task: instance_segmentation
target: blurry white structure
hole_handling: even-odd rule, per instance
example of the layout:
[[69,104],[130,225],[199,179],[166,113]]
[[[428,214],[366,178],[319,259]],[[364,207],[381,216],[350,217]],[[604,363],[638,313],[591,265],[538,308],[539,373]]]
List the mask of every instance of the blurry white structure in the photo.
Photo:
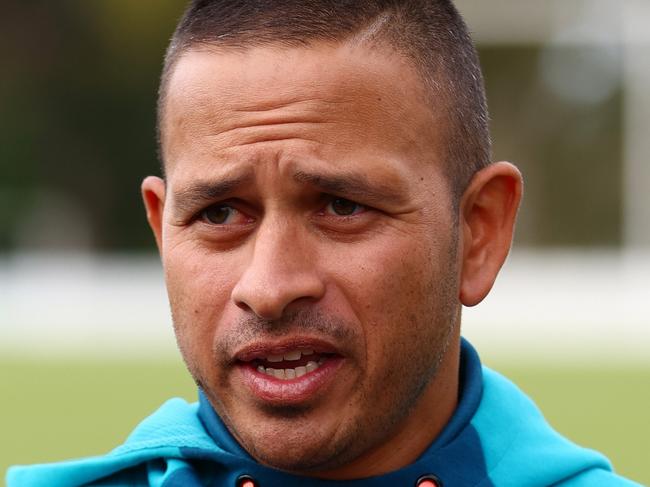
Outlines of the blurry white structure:
[[72,354],[91,357],[103,354],[118,358],[173,353],[175,346],[161,263],[154,257],[130,257],[64,254],[56,256],[41,254],[23,254],[0,259],[0,353],[21,356],[52,356]]
[[[609,362],[625,360],[650,362],[650,311],[647,279],[650,274],[650,253],[586,252],[539,253],[516,252],[508,261],[491,294],[478,307],[464,310],[463,331],[489,358],[541,360],[551,364],[569,361]],[[0,260],[0,353],[21,356],[67,355],[123,357],[139,357],[175,353],[175,344],[160,262],[154,257],[50,257],[27,255]]]
[[483,353],[492,358],[542,361],[549,364],[569,362],[605,363],[627,361],[650,363],[650,287],[647,280],[650,275],[650,252],[563,251],[535,252],[518,251],[513,253],[504,267],[488,297],[476,307],[463,310],[463,332]]
[[[566,80],[565,88],[574,92],[578,96],[595,96],[607,89],[607,83],[612,80],[606,62],[612,60],[612,53],[621,52],[623,69],[622,77],[624,102],[623,209],[623,240],[626,248],[650,248],[650,27],[650,0],[500,0],[480,1],[472,0],[455,0],[479,45],[598,46],[602,53],[601,59],[593,59],[597,64],[569,66],[562,77]],[[585,68],[587,76],[581,76],[577,71]],[[549,73],[556,81],[558,73]]]

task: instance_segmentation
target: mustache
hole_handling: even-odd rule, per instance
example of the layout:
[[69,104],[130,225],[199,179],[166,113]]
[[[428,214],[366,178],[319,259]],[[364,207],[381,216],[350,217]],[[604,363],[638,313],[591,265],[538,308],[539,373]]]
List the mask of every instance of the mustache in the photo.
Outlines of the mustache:
[[216,341],[213,348],[214,356],[219,361],[230,361],[236,351],[253,342],[269,339],[275,339],[288,335],[305,335],[314,336],[331,342],[335,345],[347,348],[360,340],[359,331],[349,322],[339,317],[323,313],[314,309],[302,308],[285,312],[279,319],[266,319],[253,315],[242,318],[228,327],[228,333],[220,335],[220,340]]

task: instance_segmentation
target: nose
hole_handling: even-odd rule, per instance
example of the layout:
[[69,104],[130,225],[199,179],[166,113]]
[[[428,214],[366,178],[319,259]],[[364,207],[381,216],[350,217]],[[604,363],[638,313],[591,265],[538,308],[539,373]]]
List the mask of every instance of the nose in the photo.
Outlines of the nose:
[[252,246],[245,269],[232,291],[231,296],[236,305],[242,309],[255,313],[260,318],[271,320],[280,318],[291,304],[302,300],[317,301],[322,297],[325,291],[325,285],[315,266],[313,243],[310,247],[307,236],[286,222],[268,221],[260,226],[253,238]]

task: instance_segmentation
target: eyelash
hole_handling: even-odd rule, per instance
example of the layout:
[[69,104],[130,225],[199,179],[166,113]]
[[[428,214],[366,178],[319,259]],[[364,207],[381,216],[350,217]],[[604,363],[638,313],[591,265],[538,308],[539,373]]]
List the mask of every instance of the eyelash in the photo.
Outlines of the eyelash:
[[202,210],[198,215],[199,218],[206,223],[216,225],[224,225],[227,223],[223,222],[219,223],[212,220],[208,214],[211,210],[221,210],[228,209],[228,214],[226,215],[226,219],[232,216],[233,212],[237,212],[237,210],[230,205],[222,204],[218,204],[216,205],[212,205]]
[[[353,217],[368,210],[366,206],[357,202],[346,198],[336,197],[331,197],[325,207],[322,211],[323,214],[327,214],[326,213],[327,208],[332,207],[332,216],[342,217],[347,218]],[[342,214],[336,213],[336,210],[334,210],[334,206],[337,202],[341,202],[350,203],[355,207],[353,211],[349,214]],[[359,210],[361,211],[354,211]]]
[[[232,217],[234,212],[235,216],[239,214],[246,217],[246,223],[250,223],[254,220],[230,202],[223,202],[210,205],[200,211],[194,216],[193,220],[202,222],[208,225],[216,227],[224,227],[228,225],[233,225],[236,223],[227,223],[227,219]],[[342,219],[350,219],[369,210],[367,206],[350,199],[335,196],[327,195],[326,203],[318,213],[320,215],[333,218]],[[228,213],[225,217],[226,221],[220,222],[211,221],[207,214],[211,210],[222,210],[227,209]],[[343,214],[337,213],[333,206],[337,203],[350,204],[354,207],[349,214]]]

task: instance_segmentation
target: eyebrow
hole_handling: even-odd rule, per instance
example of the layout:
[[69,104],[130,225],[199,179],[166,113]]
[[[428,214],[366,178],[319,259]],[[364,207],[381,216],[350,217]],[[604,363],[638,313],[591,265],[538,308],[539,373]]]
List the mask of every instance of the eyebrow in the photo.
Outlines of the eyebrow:
[[[403,185],[399,182],[390,186],[386,184],[374,183],[362,174],[350,173],[342,175],[332,175],[308,172],[300,170],[293,173],[293,178],[296,182],[309,185],[323,192],[367,203],[402,204],[407,200],[399,190]],[[227,197],[240,187],[251,183],[254,179],[253,173],[221,180],[211,181],[197,181],[185,188],[178,189],[173,192],[173,197],[175,212],[179,214],[193,213],[207,204]]]
[[248,174],[216,181],[203,181],[193,182],[190,186],[174,191],[173,196],[174,205],[177,211],[181,213],[186,213],[195,211],[199,208],[206,204],[226,197],[238,188],[253,181],[253,174]]
[[350,173],[342,175],[328,175],[324,174],[310,173],[303,171],[297,171],[292,175],[295,181],[312,186],[319,189],[325,193],[329,193],[361,202],[374,203],[401,204],[405,203],[406,199],[404,195],[400,190],[403,186],[401,181],[391,185],[372,182],[365,175],[354,173]]

